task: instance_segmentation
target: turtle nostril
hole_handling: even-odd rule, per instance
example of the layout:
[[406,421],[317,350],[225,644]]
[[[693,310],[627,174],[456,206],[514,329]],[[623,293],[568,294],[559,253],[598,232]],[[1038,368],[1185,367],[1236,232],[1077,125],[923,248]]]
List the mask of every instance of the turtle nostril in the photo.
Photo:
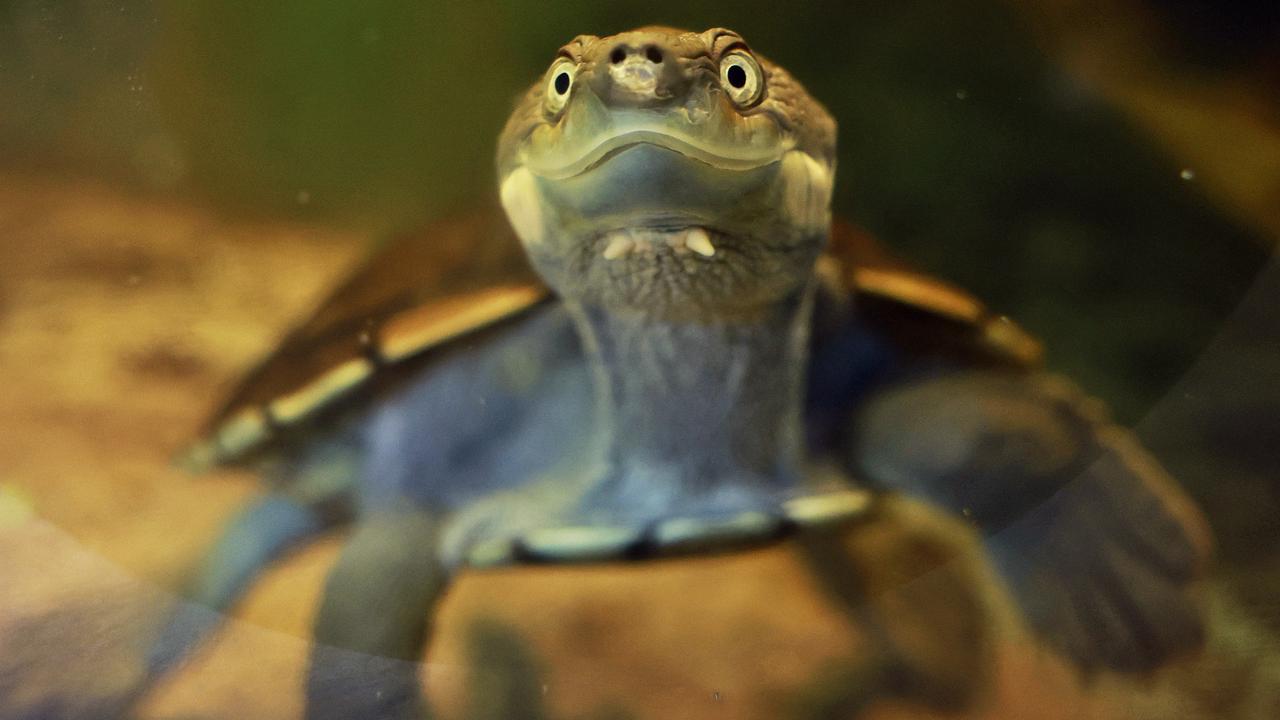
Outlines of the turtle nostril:
[[614,64],[619,64],[623,62],[626,56],[626,52],[623,48],[619,47],[613,50],[610,55],[610,61]]
[[663,60],[663,54],[656,46],[650,45],[645,50],[646,59],[655,64],[660,64]]

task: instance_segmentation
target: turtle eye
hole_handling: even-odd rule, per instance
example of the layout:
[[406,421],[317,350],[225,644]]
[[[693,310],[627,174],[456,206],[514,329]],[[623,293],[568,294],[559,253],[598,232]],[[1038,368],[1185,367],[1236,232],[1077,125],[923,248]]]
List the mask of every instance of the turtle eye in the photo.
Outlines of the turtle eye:
[[724,55],[720,62],[720,84],[736,106],[744,108],[755,104],[763,96],[764,82],[763,73],[757,61],[745,50],[735,50]]
[[559,112],[567,102],[572,89],[577,70],[577,64],[566,58],[561,58],[554,63],[549,71],[545,95],[547,108],[551,113]]

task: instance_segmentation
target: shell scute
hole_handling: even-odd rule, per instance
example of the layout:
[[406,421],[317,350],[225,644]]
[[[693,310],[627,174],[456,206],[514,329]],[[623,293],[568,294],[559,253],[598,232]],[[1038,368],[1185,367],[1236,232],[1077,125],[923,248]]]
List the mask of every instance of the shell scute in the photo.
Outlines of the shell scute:
[[447,218],[416,234],[400,236],[383,246],[238,384],[226,402],[209,418],[201,442],[186,456],[192,468],[241,461],[281,436],[378,382],[384,368],[405,364],[445,345],[530,310],[549,297],[549,292],[529,267],[514,235],[499,212],[480,212]]
[[[205,438],[187,457],[203,459],[198,466],[239,461],[270,445],[274,439],[378,382],[384,368],[403,365],[494,325],[514,320],[552,298],[550,292],[529,266],[516,238],[499,212],[459,216],[433,225],[424,233],[403,237],[381,249],[249,375],[208,423]],[[1026,368],[1038,366],[1043,353],[1040,343],[1005,316],[993,314],[973,296],[946,283],[909,269],[886,253],[876,241],[847,223],[835,222],[828,252],[818,261],[817,272],[826,292],[846,307],[845,318],[855,315],[873,331],[883,333],[910,352],[941,353],[981,363]]]

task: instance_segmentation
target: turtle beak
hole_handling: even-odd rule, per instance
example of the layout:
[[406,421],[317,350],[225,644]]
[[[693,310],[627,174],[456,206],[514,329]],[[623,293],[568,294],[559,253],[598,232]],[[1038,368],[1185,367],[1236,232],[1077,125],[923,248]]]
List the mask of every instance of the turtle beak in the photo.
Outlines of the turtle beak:
[[[544,178],[563,179],[586,172],[626,147],[646,143],[665,148],[723,170],[749,170],[776,162],[795,145],[770,118],[740,115],[708,82],[702,82],[676,98],[652,105],[615,104],[606,101],[588,84],[578,89],[560,121],[534,129],[518,154],[516,162]],[[617,89],[608,89],[608,93],[616,95]]]

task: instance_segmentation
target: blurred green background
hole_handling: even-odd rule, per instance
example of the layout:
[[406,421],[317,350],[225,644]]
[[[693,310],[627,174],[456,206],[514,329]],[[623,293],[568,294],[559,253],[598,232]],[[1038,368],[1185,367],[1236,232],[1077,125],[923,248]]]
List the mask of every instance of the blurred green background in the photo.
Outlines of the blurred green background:
[[602,34],[654,21],[694,28],[730,25],[808,84],[841,122],[837,209],[870,229],[911,260],[978,293],[1049,339],[1055,363],[1110,400],[1123,418],[1133,421],[1177,378],[1251,280],[1270,242],[1214,210],[1194,183],[1182,179],[1180,159],[1161,153],[1094,92],[1050,62],[1013,9],[993,2],[714,2],[648,3],[556,2],[239,2],[222,0],[101,6],[14,0],[4,4],[0,51],[6,70],[2,158],[47,161],[49,157],[171,191],[203,197],[243,212],[298,216],[388,230],[493,194],[492,145],[515,95],[542,71],[557,47],[579,32]]
[[[737,29],[760,51],[786,66],[828,105],[841,124],[837,208],[912,262],[975,292],[1046,339],[1052,364],[1107,400],[1125,423],[1136,424],[1212,513],[1227,556],[1250,564],[1280,558],[1280,483],[1276,479],[1280,427],[1280,333],[1265,310],[1241,314],[1251,325],[1228,327],[1228,320],[1267,263],[1276,239],[1268,218],[1251,218],[1229,195],[1208,193],[1199,162],[1234,143],[1211,121],[1182,156],[1092,80],[1132,70],[1100,55],[1072,65],[1061,41],[1085,38],[1160,39],[1154,77],[1265,90],[1244,98],[1263,127],[1280,128],[1280,113],[1266,86],[1280,78],[1280,11],[1261,4],[1195,2],[1097,4],[1054,0],[1028,4],[973,0],[874,2],[748,0],[618,3],[582,0],[551,2],[352,2],[207,0],[109,3],[0,1],[0,169],[18,173],[88,175],[151,194],[212,205],[229,213],[312,220],[383,233],[411,226],[457,206],[487,201],[493,194],[492,145],[516,94],[541,73],[559,46],[578,33],[605,34],[648,23]],[[1185,395],[1209,395],[1211,404],[1165,406],[1214,338],[1224,332],[1238,343],[1218,352],[1238,360]],[[1280,156],[1265,148],[1245,151],[1263,178],[1280,178]],[[1244,195],[1280,200],[1280,184],[1261,188],[1252,176],[1235,183]],[[1251,432],[1200,432],[1206,418]]]

